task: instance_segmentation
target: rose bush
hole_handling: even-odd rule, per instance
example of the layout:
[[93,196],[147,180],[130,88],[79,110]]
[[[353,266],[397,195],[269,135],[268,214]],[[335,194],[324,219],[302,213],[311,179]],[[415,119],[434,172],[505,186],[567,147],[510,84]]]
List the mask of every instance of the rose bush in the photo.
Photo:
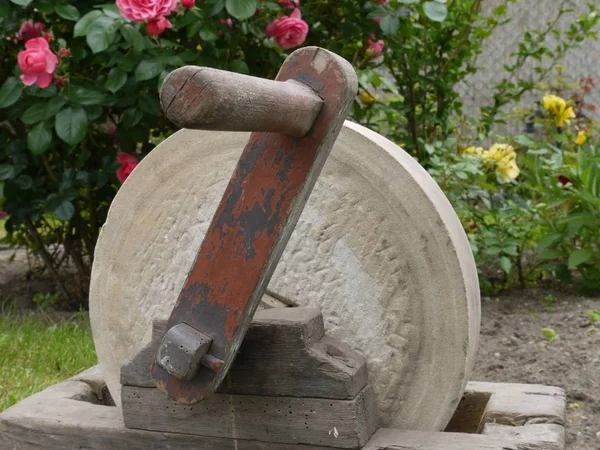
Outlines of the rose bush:
[[[279,1],[235,0],[119,0],[115,3],[54,0],[0,0],[0,28],[6,39],[0,41],[2,64],[0,68],[0,205],[8,236],[4,241],[14,245],[26,245],[41,257],[48,272],[56,278],[63,296],[85,299],[95,243],[113,197],[121,184],[144,156],[159,142],[176,129],[161,112],[158,94],[162,81],[171,70],[187,64],[200,65],[273,78],[289,52],[302,45],[319,45],[340,54],[361,70],[377,63],[374,57],[382,52],[380,24],[367,17],[379,2],[330,0]],[[59,274],[67,266],[77,268],[78,284],[70,284]]]

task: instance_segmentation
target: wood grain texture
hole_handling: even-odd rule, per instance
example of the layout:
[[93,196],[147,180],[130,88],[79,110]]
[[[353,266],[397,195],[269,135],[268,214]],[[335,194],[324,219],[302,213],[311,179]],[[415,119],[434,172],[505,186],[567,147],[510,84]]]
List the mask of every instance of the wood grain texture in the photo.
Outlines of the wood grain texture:
[[69,380],[53,386],[23,401],[0,414],[0,448],[4,450],[146,450],[313,450],[333,450],[329,447],[322,447],[195,436],[173,433],[144,431],[125,428],[120,409],[113,406],[106,406],[87,401],[95,396],[94,388],[89,385],[95,381],[80,376],[81,381]]
[[[274,308],[257,312],[225,383],[220,386],[218,392],[228,394],[304,397],[339,399],[352,399],[367,385],[367,371],[364,359],[345,345],[325,336],[322,316],[318,308]],[[121,370],[121,384],[143,387],[154,387],[149,368],[159,339],[166,325],[165,321],[156,321],[153,328],[153,339],[130,360],[124,363]]]
[[520,426],[528,424],[557,424],[565,426],[566,394],[561,388],[537,385],[500,383],[470,382],[466,389],[478,392],[488,392],[492,394],[485,410],[482,423],[496,423],[511,426]]
[[482,430],[482,435],[493,437],[506,442],[518,441],[518,450],[566,450],[565,429],[563,426],[555,424],[534,424],[515,427],[492,423],[487,423]]
[[122,386],[122,409],[126,428],[190,434],[222,438],[265,441],[287,444],[293,443],[340,448],[360,449],[377,429],[376,410],[373,391],[368,385],[352,400],[339,400],[311,398],[274,397],[243,395],[213,394],[197,405],[184,405],[166,399],[159,389]]
[[530,425],[518,427],[509,427],[490,424],[485,427],[489,431],[485,434],[438,433],[395,430],[391,429],[380,429],[362,450],[565,450],[564,427],[557,425]]
[[[71,379],[53,386],[22,401],[0,414],[0,449],[95,450],[159,450],[334,450],[329,446],[319,446],[197,436],[175,433],[128,429],[124,427],[122,415],[118,408],[99,404],[101,400],[96,394],[98,385],[102,391],[102,375],[97,366]],[[453,433],[420,432],[385,429],[380,429],[365,446],[363,450],[565,450],[564,426],[556,424],[533,424],[514,427],[490,423],[484,426],[482,435]],[[499,396],[512,386],[492,383],[472,383],[470,389],[483,386],[487,392],[492,391]],[[542,386],[530,386],[530,392],[551,393],[553,389]],[[515,385],[513,389],[522,389],[522,385]]]
[[292,80],[305,84],[320,96],[324,103],[310,132],[303,139],[275,133],[252,133],[234,171],[169,319],[166,330],[182,322],[211,337],[212,343],[209,354],[224,361],[222,368],[217,373],[202,367],[193,381],[182,380],[171,375],[153,361],[152,372],[156,386],[171,398],[183,404],[195,404],[218,388],[231,366],[274,271],[344,123],[357,91],[356,73],[349,63],[331,52],[315,47],[307,47],[296,51],[287,58],[276,79],[281,82]]
[[268,80],[211,68],[192,66],[186,66],[171,72],[164,81],[161,91],[161,107],[169,119],[182,128],[211,130],[277,132],[297,137],[303,137],[308,133],[317,117],[324,102],[311,88],[301,83],[291,80],[285,82]]

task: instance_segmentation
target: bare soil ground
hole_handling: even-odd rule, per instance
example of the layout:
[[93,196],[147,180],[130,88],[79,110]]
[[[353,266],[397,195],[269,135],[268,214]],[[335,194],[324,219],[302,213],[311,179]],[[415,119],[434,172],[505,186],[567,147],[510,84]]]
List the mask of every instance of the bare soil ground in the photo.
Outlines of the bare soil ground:
[[[592,326],[588,312],[592,310],[600,310],[600,299],[583,298],[551,291],[526,290],[508,293],[495,298],[484,298],[482,302],[482,324],[479,350],[472,379],[482,381],[528,383],[551,385],[563,388],[567,394],[567,449],[572,450],[600,450],[600,322]],[[550,328],[558,334],[559,338],[550,342],[542,332],[542,328]]]
[[[562,387],[568,394],[567,423],[568,450],[600,450],[600,323],[592,324],[588,315],[589,311],[600,310],[600,298],[583,298],[555,291],[531,290],[516,291],[491,298],[482,298],[482,325],[479,351],[472,380],[543,384]],[[48,280],[38,280],[30,272],[25,252],[18,252],[13,263],[8,263],[13,251],[0,248],[0,303],[10,304],[19,309],[34,308],[33,296],[37,293],[52,292],[52,283]],[[542,332],[543,327],[553,329],[560,337],[550,342]]]

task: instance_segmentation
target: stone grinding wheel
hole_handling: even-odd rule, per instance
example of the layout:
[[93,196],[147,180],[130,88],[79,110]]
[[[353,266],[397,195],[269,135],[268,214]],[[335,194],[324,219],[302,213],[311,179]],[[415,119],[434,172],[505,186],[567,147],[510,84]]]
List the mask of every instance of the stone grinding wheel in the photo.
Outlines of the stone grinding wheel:
[[[480,303],[477,273],[468,240],[453,209],[433,179],[407,154],[385,138],[361,126],[346,122],[270,283],[268,289],[300,306],[321,307],[327,333],[347,344],[367,359],[369,375],[385,427],[441,432],[455,411],[471,372],[479,335]],[[113,398],[120,405],[120,364],[149,339],[153,318],[168,316],[175,302],[240,153],[248,139],[248,133],[182,130],[162,143],[144,159],[121,188],[112,205],[96,249],[90,296],[90,314],[97,355]]]

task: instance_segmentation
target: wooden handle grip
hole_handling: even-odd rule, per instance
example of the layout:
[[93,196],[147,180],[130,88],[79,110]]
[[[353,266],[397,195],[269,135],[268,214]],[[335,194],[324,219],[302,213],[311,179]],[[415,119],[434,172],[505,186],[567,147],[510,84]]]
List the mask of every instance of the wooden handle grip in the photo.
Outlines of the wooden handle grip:
[[171,72],[164,81],[161,92],[161,102],[163,110],[169,119],[182,128],[211,130],[276,132],[298,137],[304,137],[312,127],[324,101],[309,87],[299,82],[291,80],[285,82],[275,81],[209,68],[193,66],[187,66]]

